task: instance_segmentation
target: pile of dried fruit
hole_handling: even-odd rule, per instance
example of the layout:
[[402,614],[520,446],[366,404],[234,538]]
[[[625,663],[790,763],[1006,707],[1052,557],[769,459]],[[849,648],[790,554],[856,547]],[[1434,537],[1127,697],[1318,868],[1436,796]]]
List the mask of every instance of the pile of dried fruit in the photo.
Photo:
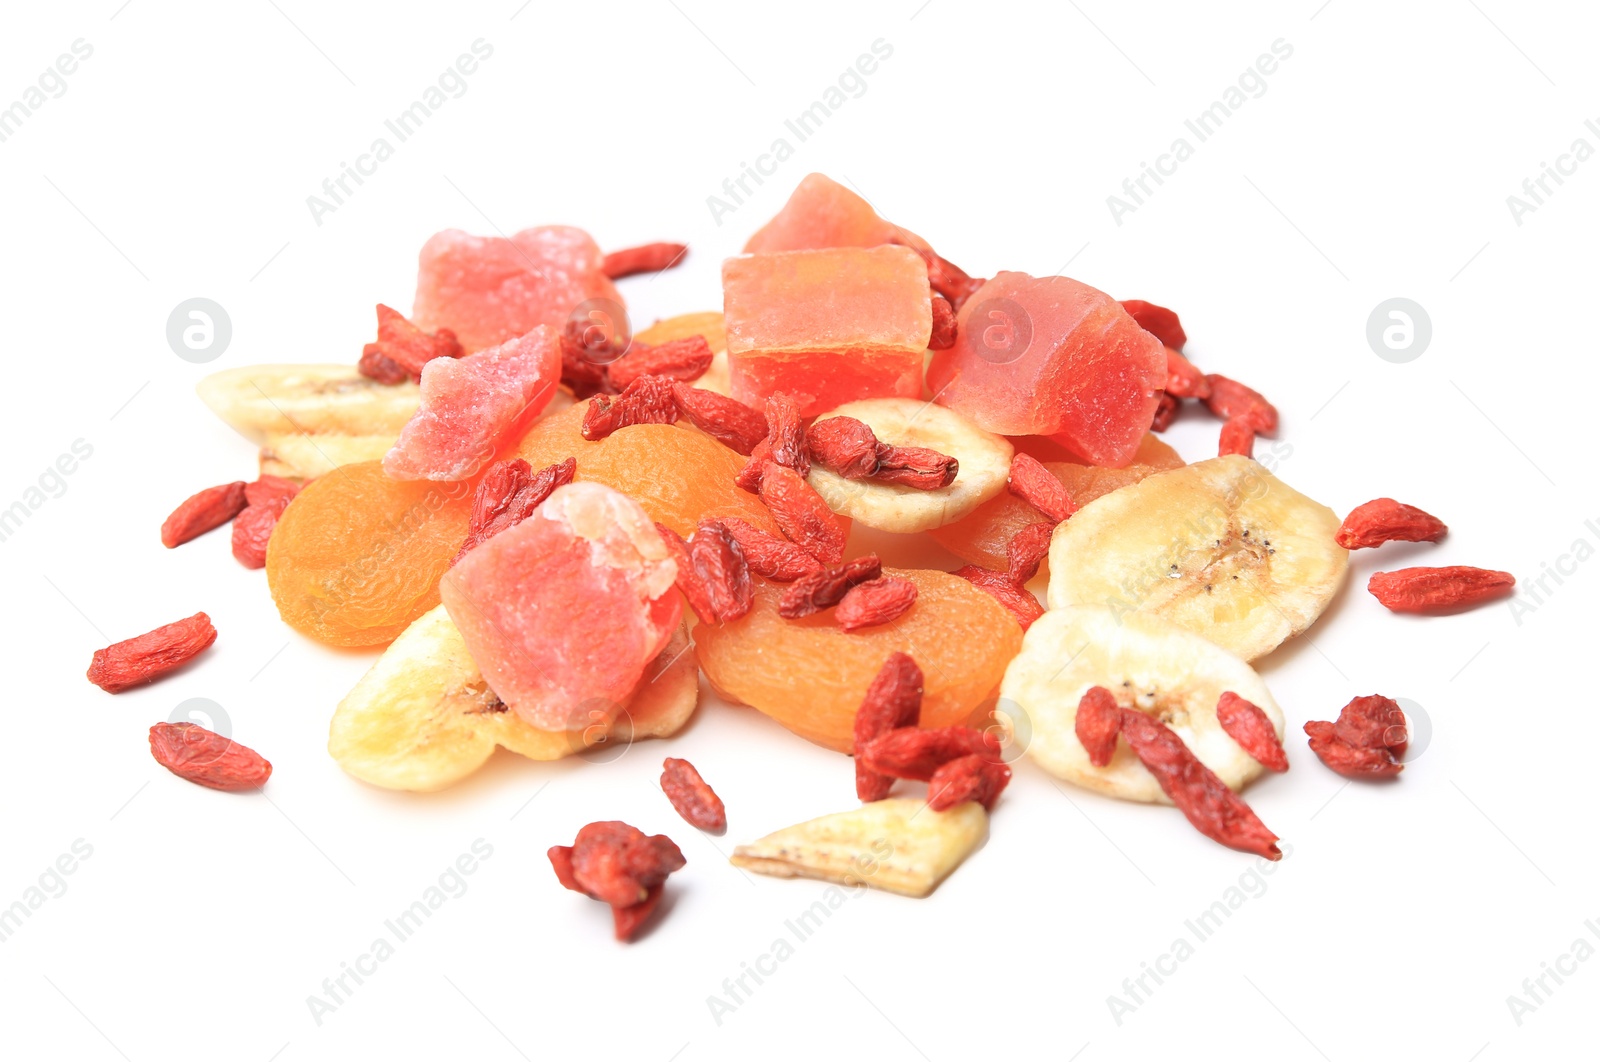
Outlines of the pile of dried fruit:
[[[630,338],[616,279],[675,266],[688,249],[661,243],[605,254],[579,229],[546,226],[504,238],[440,232],[424,245],[411,318],[379,304],[376,337],[349,366],[255,366],[215,374],[199,386],[207,405],[260,447],[260,478],[209,488],[182,502],[160,529],[169,549],[232,521],[235,557],[261,568],[283,621],[326,645],[387,647],[333,714],[328,750],[350,775],[383,788],[434,791],[471,774],[499,745],[538,761],[678,731],[695,710],[700,672],[728,699],[749,704],[803,738],[853,756],[859,808],[821,817],[738,847],[732,861],[748,869],[927,895],[980,844],[1021,749],[1001,722],[1028,719],[1028,758],[1058,778],[1123,800],[1174,804],[1200,833],[1224,845],[1277,859],[1276,837],[1238,794],[1265,770],[1287,771],[1284,714],[1250,663],[1314,623],[1343,583],[1351,550],[1442,539],[1446,525],[1424,511],[1381,497],[1339,518],[1251,459],[1255,437],[1278,432],[1279,411],[1255,389],[1192,364],[1177,314],[1143,300],[1118,301],[1074,279],[1009,272],[974,279],[840,185],[815,174],[722,270],[723,311],[675,316]],[[618,939],[632,939],[685,859],[673,841],[605,820],[548,853],[560,884],[611,905]],[[1348,777],[1381,778],[1401,772],[1409,726],[1392,699],[1355,697],[1333,722],[1304,723],[1317,758]],[[191,724],[159,724],[150,731],[154,758],[182,778],[225,791],[259,788],[272,768],[250,749]],[[88,677],[112,694],[155,680],[204,651],[217,633],[204,612],[96,652]],[[1374,573],[1368,589],[1389,610],[1432,613],[1464,608],[1510,590],[1510,574],[1455,566]],[[693,764],[667,757],[661,789],[689,825],[721,833],[727,808]],[[967,563],[951,571],[893,566],[896,556],[851,549],[855,524],[892,535],[928,536]],[[1188,398],[1220,419],[1218,456],[1188,464],[1158,438]],[[925,798],[891,796],[904,783],[926,785]],[[1048,565],[1044,604],[1031,588]]]

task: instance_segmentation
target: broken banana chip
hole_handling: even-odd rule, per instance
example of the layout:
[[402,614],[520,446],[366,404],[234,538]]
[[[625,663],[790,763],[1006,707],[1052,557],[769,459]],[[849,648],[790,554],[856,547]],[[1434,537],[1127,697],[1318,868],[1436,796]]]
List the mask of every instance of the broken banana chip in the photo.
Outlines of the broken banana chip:
[[262,441],[259,463],[261,475],[275,475],[288,478],[315,479],[343,465],[381,459],[396,443],[399,434],[355,435],[333,433],[305,434],[301,433],[285,434],[268,433]]
[[1334,539],[1341,520],[1332,510],[1295,491],[1254,460],[1232,454],[1154,475],[1094,500],[1057,528],[1050,547],[1048,603],[1052,609],[1073,605],[1103,606],[1119,612],[1151,612],[1208,638],[1248,661],[1256,659],[1310,626],[1330,602],[1344,579],[1349,554]]
[[215,414],[251,441],[262,445],[269,435],[320,434],[396,437],[420,404],[420,386],[414,383],[382,384],[360,374],[354,365],[267,365],[245,366],[211,374],[195,387],[200,398]]
[[554,732],[534,728],[506,709],[488,689],[459,632],[441,604],[416,620],[396,639],[336,709],[330,726],[329,751],[342,769],[358,779],[384,788],[423,792],[440,790],[475,772],[499,745],[534,760],[556,760],[607,741],[627,742],[673,734],[689,720],[698,699],[697,668],[682,627],[646,671],[645,680],[609,725],[602,720],[582,731]]
[[1215,714],[1221,694],[1230,691],[1262,708],[1281,741],[1284,733],[1283,715],[1260,676],[1244,661],[1207,639],[1149,613],[1118,614],[1103,608],[1070,607],[1050,610],[1026,631],[1021,652],[1010,664],[1000,687],[1001,706],[1014,706],[1032,731],[1025,753],[1057,777],[1095,791],[1129,801],[1171,804],[1157,781],[1121,739],[1108,766],[1094,767],[1075,730],[1079,699],[1094,685],[1109,690],[1121,708],[1145,712],[1166,723],[1221,781],[1236,791],[1261,774],[1264,768],[1223,729]]
[[981,805],[968,801],[942,812],[931,810],[921,799],[887,799],[797,824],[735,849],[731,864],[770,876],[811,878],[843,885],[865,886],[911,897],[926,897],[985,840],[989,818]]
[[935,403],[905,398],[875,398],[848,403],[818,418],[819,422],[838,416],[849,416],[869,426],[879,441],[893,446],[929,448],[957,460],[957,475],[948,486],[931,490],[866,479],[848,479],[815,463],[807,480],[834,511],[866,526],[887,532],[907,534],[930,530],[957,521],[1005,489],[1014,447],[1003,437],[986,431],[962,415]]

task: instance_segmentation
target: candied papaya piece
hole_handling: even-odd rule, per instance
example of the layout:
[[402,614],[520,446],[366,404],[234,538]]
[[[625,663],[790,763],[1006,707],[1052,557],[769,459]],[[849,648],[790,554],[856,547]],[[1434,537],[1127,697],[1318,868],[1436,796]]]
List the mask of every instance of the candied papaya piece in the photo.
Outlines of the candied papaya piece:
[[727,259],[723,267],[724,303],[732,397],[759,408],[766,397],[780,391],[796,398],[802,416],[813,416],[855,400],[884,397],[920,398],[924,357],[932,327],[931,299],[925,263],[915,251],[898,245],[749,255]]
[[1166,376],[1166,349],[1107,294],[1063,276],[1036,278],[1020,272],[1002,272],[984,284],[960,309],[956,344],[934,354],[928,369],[928,385],[940,403],[963,413],[986,429],[1003,435],[1049,435],[1086,462],[1118,468],[1132,462],[1154,414]]
[[750,237],[744,248],[746,254],[843,247],[869,247],[892,243],[903,243],[920,250],[928,250],[927,242],[879,216],[867,200],[821,173],[812,173],[803,178],[780,211]]
[[993,597],[957,576],[930,570],[883,570],[883,575],[905,578],[917,586],[917,600],[909,610],[885,624],[846,633],[826,610],[794,621],[780,617],[777,607],[786,587],[757,578],[753,609],[742,618],[716,627],[701,625],[693,631],[699,663],[714,686],[731,699],[751,705],[809,741],[843,752],[852,748],[854,716],[871,683],[891,653],[908,652],[922,668],[925,682],[919,725],[929,727],[965,724],[985,706],[1021,644],[1022,628]]
[[682,619],[681,598],[674,588],[679,569],[643,507],[620,492],[597,483],[573,483],[556,489],[528,518],[479,545],[446,573],[440,588],[442,600],[490,689],[527,724],[545,730],[580,730],[611,721],[638,686],[646,665],[660,652]]
[[431,236],[420,252],[417,288],[411,318],[417,327],[430,332],[449,327],[468,353],[501,344],[544,323],[560,333],[571,313],[587,300],[602,300],[620,309],[623,299],[602,269],[603,255],[594,240],[583,230],[568,226],[546,226],[523,230],[510,237],[477,237],[453,228]]
[[771,534],[782,534],[771,514],[756,496],[737,488],[734,481],[747,460],[729,447],[686,425],[642,424],[621,428],[602,439],[590,442],[581,435],[581,427],[590,402],[584,401],[535,423],[510,456],[522,458],[537,469],[574,457],[577,463],[576,481],[602,483],[638,500],[652,519],[688,538],[702,519],[737,517]]
[[[1062,483],[1077,509],[1115,489],[1135,483],[1149,475],[1183,466],[1184,462],[1172,448],[1155,436],[1147,433],[1130,465],[1120,469],[1087,465],[1071,459],[1064,449],[1045,438],[1013,438],[1018,451],[1033,455]],[[992,569],[1005,569],[1007,562],[1007,547],[1013,536],[1028,525],[1046,519],[1036,508],[1009,492],[1002,492],[959,521],[931,530],[931,537],[949,551],[969,563]]]
[[398,481],[386,476],[379,461],[340,466],[306,485],[283,512],[268,542],[266,561],[268,585],[283,620],[294,629],[327,644],[348,647],[384,645],[396,638],[410,623],[439,603],[438,583],[467,535],[474,489],[471,482]]

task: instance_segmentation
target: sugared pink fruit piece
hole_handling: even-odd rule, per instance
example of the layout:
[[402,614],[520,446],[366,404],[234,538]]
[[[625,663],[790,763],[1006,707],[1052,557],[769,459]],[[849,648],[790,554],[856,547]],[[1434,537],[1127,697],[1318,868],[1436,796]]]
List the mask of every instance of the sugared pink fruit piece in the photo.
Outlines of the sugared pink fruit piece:
[[467,352],[500,344],[545,323],[559,332],[570,314],[586,300],[604,299],[620,307],[623,301],[612,283],[601,270],[603,255],[591,237],[581,229],[567,226],[547,226],[523,230],[510,237],[477,237],[456,229],[440,231],[428,240],[420,253],[418,283],[411,320],[426,332],[449,327]]
[[928,244],[918,236],[880,217],[866,200],[849,189],[820,173],[811,173],[802,180],[782,209],[750,238],[743,250],[748,254],[841,247],[870,247],[888,243],[901,243],[923,250],[929,250]]
[[935,353],[928,371],[928,386],[940,403],[967,416],[989,431],[1011,436],[1048,435],[1090,464],[1119,468],[1131,462],[1151,422],[1166,375],[1166,356],[1161,342],[1138,325],[1115,299],[1083,283],[1061,276],[1037,278],[1018,272],[1003,272],[986,282],[960,309],[956,345]]
[[546,730],[579,730],[608,723],[631,695],[681,620],[681,598],[674,588],[678,570],[658,532],[637,501],[598,483],[579,482],[558,488],[530,517],[472,550],[442,578],[440,596],[492,691],[527,723]]
[[766,396],[780,391],[795,397],[804,417],[826,412],[852,400],[877,397],[920,397],[923,361],[932,326],[930,293],[925,262],[915,251],[898,245],[749,255],[727,259],[723,267],[724,305],[732,396],[758,408]]
[[421,374],[421,407],[403,427],[396,445],[384,456],[383,469],[392,479],[450,481],[470,478],[490,462],[499,446],[512,440],[542,411],[555,393],[561,370],[561,353],[556,331],[541,325],[527,334],[460,359],[438,358],[426,363]]

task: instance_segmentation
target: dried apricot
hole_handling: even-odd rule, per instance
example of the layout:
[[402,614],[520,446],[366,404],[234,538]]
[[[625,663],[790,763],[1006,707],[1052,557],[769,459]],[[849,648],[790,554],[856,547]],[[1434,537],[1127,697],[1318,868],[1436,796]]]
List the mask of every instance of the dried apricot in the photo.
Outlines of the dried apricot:
[[622,428],[593,443],[585,439],[580,430],[590,403],[582,401],[566,411],[544,417],[523,437],[514,454],[538,469],[571,457],[577,460],[576,482],[597,482],[623,492],[638,501],[652,519],[688,538],[703,519],[735,517],[771,534],[781,534],[776,521],[758,498],[735,487],[734,479],[746,460],[735,451],[693,428],[666,424],[638,424]]
[[391,480],[377,461],[342,466],[308,484],[285,509],[267,547],[267,577],[273,598],[284,621],[300,632],[328,644],[343,646],[383,645],[393,640],[414,620],[439,603],[438,582],[467,536],[474,491],[473,482],[439,483]]
[[701,626],[694,630],[698,660],[713,684],[731,698],[751,705],[806,739],[841,752],[852,749],[855,714],[875,676],[894,652],[905,652],[917,661],[926,679],[919,724],[929,727],[965,724],[987,703],[1007,665],[1020,649],[1021,631],[1014,618],[988,594],[957,577],[938,571],[884,569],[884,574],[904,578],[917,586],[917,601],[908,611],[888,623],[852,632],[843,631],[828,612],[789,621],[777,613],[785,587],[757,578],[754,605],[747,616],[716,628]]
[[[1037,459],[1062,482],[1072,503],[1078,508],[1111,491],[1136,482],[1153,473],[1180,467],[1185,463],[1172,448],[1154,436],[1146,434],[1131,465],[1123,468],[1107,468],[1080,463],[1058,445],[1042,438],[1012,439],[1018,451]],[[1006,567],[1006,547],[1019,530],[1042,519],[1037,509],[1009,492],[1002,492],[962,519],[930,531],[931,537],[966,562],[992,568]]]

